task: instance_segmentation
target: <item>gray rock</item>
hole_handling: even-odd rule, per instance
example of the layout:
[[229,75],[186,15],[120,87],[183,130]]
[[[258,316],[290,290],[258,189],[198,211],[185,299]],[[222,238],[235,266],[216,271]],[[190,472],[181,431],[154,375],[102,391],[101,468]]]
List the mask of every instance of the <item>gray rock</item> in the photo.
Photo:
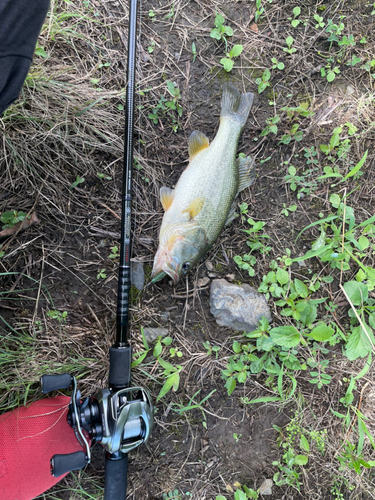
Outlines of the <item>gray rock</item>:
[[240,286],[226,281],[225,279],[218,279],[213,281],[211,285],[210,302],[211,312],[215,318],[218,325],[230,327],[235,330],[250,332],[256,329],[257,324],[261,316],[265,316],[271,323],[272,319],[271,313],[266,298],[249,285],[245,284]]
[[273,481],[272,479],[265,479],[262,483],[259,489],[259,493],[264,496],[268,496],[272,495],[272,491]]
[[160,336],[165,337],[169,334],[168,329],[159,327],[145,327],[144,330],[144,334],[148,343],[151,344]]
[[144,286],[145,282],[144,266],[143,262],[139,262],[133,261],[131,263],[131,282],[138,290],[142,290]]

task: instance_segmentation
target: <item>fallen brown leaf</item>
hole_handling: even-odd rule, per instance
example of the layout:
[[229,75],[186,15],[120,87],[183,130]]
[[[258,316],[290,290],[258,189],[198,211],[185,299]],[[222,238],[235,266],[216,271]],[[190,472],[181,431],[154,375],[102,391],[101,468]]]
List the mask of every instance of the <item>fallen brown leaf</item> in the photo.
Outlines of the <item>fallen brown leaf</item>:
[[8,228],[3,229],[0,233],[0,237],[5,237],[10,236],[28,228],[31,225],[39,223],[40,221],[37,216],[37,212],[33,212],[29,217],[30,218],[26,217],[25,218],[24,220],[19,222],[13,226]]

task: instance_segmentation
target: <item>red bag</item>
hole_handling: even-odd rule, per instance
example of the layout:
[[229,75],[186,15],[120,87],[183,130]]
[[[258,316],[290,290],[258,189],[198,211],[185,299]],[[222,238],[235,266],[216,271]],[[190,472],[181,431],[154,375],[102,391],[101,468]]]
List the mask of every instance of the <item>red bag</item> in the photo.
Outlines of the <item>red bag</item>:
[[66,474],[56,478],[51,475],[50,468],[50,460],[53,455],[72,453],[83,449],[77,439],[73,430],[67,422],[67,414],[70,397],[60,395],[54,398],[40,400],[27,407],[21,407],[11,412],[0,415],[0,500],[30,500],[44,492],[61,480]]

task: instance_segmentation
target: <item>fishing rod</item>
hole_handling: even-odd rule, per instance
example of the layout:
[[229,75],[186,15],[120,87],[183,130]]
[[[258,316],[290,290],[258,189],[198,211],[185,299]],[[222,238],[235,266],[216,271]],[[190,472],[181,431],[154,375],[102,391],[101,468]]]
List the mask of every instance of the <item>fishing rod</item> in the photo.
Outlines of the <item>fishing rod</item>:
[[109,387],[101,390],[90,398],[82,399],[75,377],[68,374],[58,375],[45,375],[41,377],[42,391],[46,393],[60,389],[66,389],[72,385],[73,389],[68,414],[68,420],[84,450],[72,453],[55,455],[51,458],[51,472],[53,476],[58,477],[70,471],[83,468],[91,460],[90,443],[99,442],[106,452],[105,463],[105,500],[126,500],[128,453],[148,439],[153,427],[153,407],[149,394],[144,388],[131,386],[131,372],[132,350],[129,340],[129,312],[131,237],[132,191],[135,73],[138,0],[130,0],[129,5],[128,53],[127,62],[127,85],[125,115],[125,123],[124,162],[122,192],[121,244],[119,269],[116,323],[116,339],[114,345],[109,348]]

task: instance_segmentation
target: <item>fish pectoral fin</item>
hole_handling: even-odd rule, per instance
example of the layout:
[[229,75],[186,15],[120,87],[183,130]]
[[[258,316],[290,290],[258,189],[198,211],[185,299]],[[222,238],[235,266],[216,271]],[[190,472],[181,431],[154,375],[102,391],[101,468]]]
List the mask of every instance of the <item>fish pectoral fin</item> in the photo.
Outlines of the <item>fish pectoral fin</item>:
[[204,205],[204,199],[199,197],[198,197],[192,201],[186,210],[183,210],[182,213],[186,213],[189,214],[191,219],[194,219],[196,215],[198,215],[202,209]]
[[236,217],[237,216],[236,211],[236,205],[235,200],[232,204],[232,205],[228,214],[227,219],[225,225],[225,226],[229,225]]
[[209,140],[206,136],[206,135],[199,131],[193,131],[189,138],[188,149],[190,159],[196,155],[197,153],[206,148],[209,147]]
[[160,190],[160,200],[165,211],[167,211],[170,207],[173,201],[174,197],[174,190],[170,188],[163,186]]
[[239,183],[238,194],[253,183],[255,179],[255,163],[253,159],[249,156],[241,159],[241,157],[237,159],[237,163],[239,174]]

